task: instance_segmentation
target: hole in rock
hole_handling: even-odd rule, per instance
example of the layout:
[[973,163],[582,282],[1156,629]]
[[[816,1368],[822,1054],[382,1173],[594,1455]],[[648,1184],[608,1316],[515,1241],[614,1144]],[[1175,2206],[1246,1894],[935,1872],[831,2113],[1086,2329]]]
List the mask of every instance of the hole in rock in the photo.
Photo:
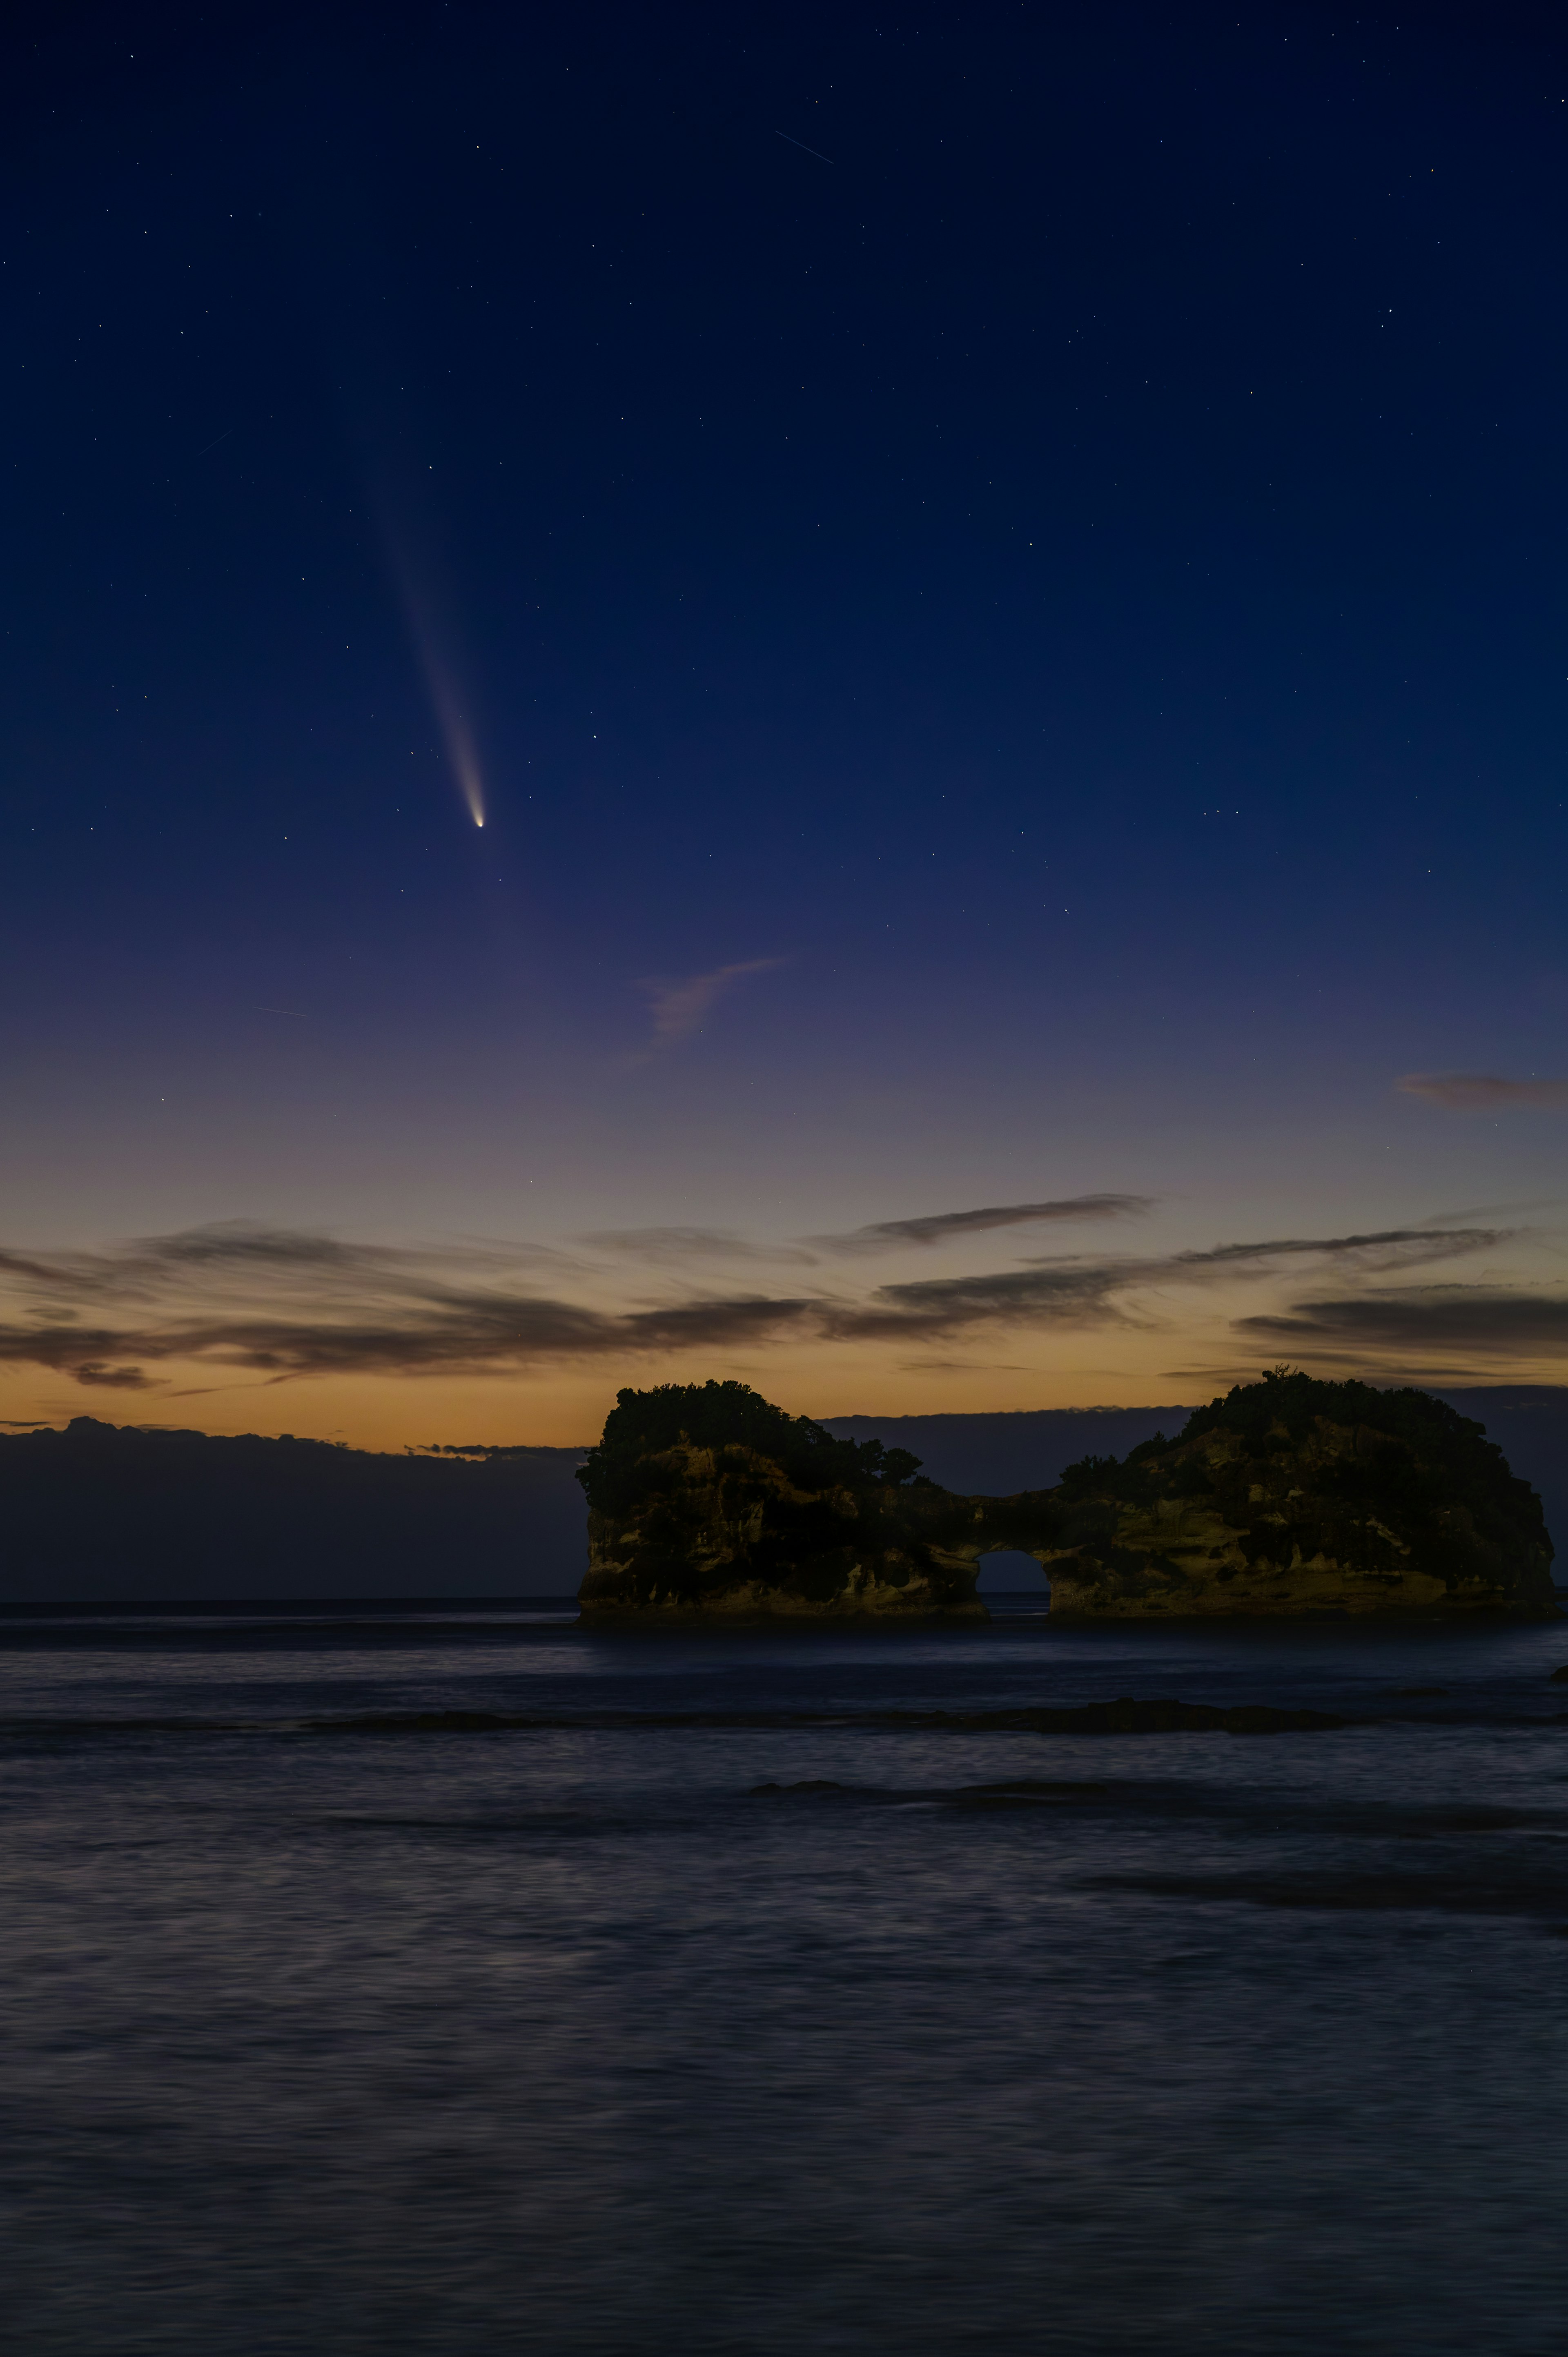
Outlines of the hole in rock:
[[996,1551],[981,1557],[978,1568],[977,1591],[983,1598],[1015,1594],[1044,1601],[1049,1591],[1044,1570],[1033,1555],[1020,1551]]

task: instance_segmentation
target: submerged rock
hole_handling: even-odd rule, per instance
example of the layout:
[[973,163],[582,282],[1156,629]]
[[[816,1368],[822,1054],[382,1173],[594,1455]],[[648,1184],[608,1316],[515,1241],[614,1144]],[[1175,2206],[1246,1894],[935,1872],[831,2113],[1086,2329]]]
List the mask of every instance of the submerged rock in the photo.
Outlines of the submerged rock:
[[1351,1615],[1555,1617],[1551,1546],[1539,1500],[1475,1423],[1427,1394],[1276,1373],[1197,1411],[1175,1441],[1157,1435],[1122,1461],[1087,1458],[1053,1488],[1004,1498],[959,1497],[918,1476],[918,1459],[875,1442],[842,1441],[734,1383],[623,1393],[579,1476],[589,1500],[590,1567],[580,1595],[586,1616],[986,1618],[973,1584],[982,1555],[1013,1548],[1033,1554],[1048,1573],[1053,1620]]

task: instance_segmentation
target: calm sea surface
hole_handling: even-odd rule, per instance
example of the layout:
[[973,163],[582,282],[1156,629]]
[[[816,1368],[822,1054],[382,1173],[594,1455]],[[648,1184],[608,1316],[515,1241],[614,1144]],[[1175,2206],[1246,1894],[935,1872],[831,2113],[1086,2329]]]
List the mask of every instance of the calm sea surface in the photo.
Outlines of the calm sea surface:
[[[529,1609],[0,1619],[0,2181],[9,2347],[48,2352],[1542,2352],[1561,2348],[1568,2307],[1568,1628],[1069,1631],[1018,1611],[979,1631],[606,1637]],[[1280,1736],[1044,1736],[964,1727],[964,1714],[1131,1695],[1305,1705],[1354,1719],[1344,1731]]]

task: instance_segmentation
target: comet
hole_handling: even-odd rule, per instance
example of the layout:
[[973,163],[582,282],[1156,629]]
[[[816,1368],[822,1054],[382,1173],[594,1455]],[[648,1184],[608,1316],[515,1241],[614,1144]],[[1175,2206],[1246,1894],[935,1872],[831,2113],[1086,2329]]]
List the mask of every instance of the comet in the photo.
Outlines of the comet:
[[427,631],[416,631],[425,674],[451,765],[476,827],[484,827],[484,795],[481,770],[468,719],[461,706],[456,681]]
[[409,625],[450,763],[474,825],[484,828],[485,797],[481,767],[461,687],[459,669],[448,649],[452,633],[440,629],[432,598],[417,579],[400,538],[389,529],[388,535]]

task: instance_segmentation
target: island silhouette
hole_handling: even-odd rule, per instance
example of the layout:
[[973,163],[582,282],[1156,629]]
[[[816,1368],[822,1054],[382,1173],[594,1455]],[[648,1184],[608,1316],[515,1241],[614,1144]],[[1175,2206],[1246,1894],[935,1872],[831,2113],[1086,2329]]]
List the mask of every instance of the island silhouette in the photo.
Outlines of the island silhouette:
[[1052,1618],[1081,1620],[1304,1615],[1555,1617],[1552,1549],[1541,1501],[1475,1421],[1423,1391],[1327,1382],[1280,1368],[1193,1412],[1172,1439],[1158,1432],[1124,1457],[1083,1457],[1053,1487],[996,1497],[957,1494],[925,1478],[912,1451],[840,1437],[733,1381],[621,1391],[597,1443],[575,1473],[589,1503],[589,1567],[579,1598],[588,1618],[985,1619],[974,1583],[981,1557],[1002,1550],[1033,1555],[1050,1578]]

